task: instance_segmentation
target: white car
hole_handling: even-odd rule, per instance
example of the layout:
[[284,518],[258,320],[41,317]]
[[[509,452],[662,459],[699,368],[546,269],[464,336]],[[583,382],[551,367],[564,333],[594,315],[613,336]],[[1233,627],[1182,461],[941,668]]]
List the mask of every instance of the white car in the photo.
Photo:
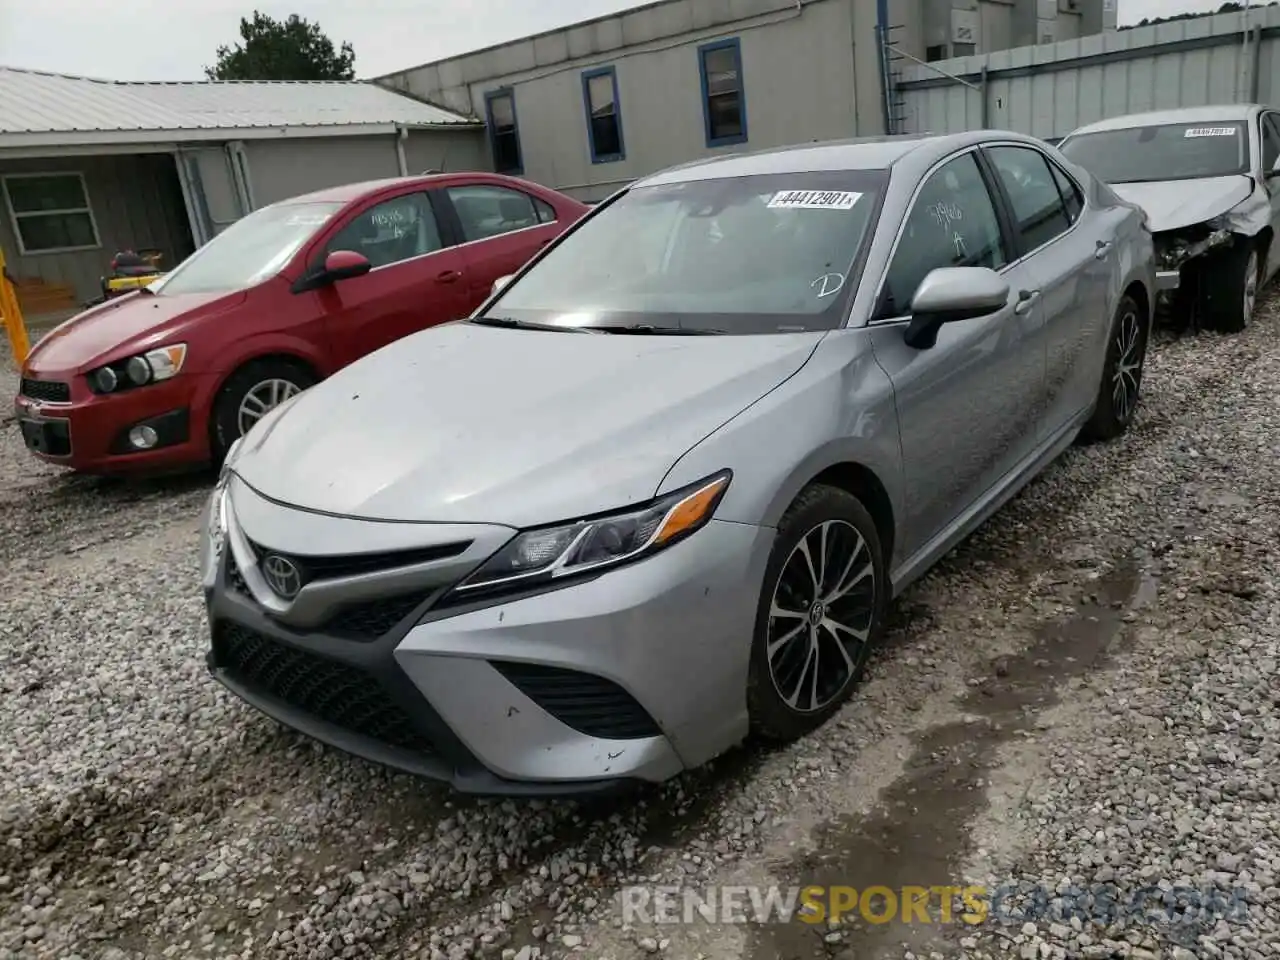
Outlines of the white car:
[[1276,190],[1276,178],[1280,176],[1280,112],[1258,104],[1238,104],[1132,114],[1081,127],[1064,138],[1058,147],[1067,157],[1108,183],[1121,197],[1144,208],[1154,236],[1162,300],[1173,304],[1185,322],[1229,332],[1241,331],[1252,319],[1258,291],[1280,268],[1280,248],[1272,241],[1280,222],[1280,194]]

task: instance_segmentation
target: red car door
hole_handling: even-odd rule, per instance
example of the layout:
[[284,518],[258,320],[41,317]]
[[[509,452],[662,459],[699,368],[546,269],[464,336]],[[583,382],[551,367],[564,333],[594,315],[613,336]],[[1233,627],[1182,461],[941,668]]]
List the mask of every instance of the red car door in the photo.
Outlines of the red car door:
[[366,257],[374,269],[362,276],[342,280],[301,296],[314,296],[325,320],[326,337],[335,370],[405,336],[437,324],[465,317],[469,311],[463,257],[456,246],[447,246],[426,192],[416,191],[377,201],[358,210],[335,228],[310,259],[314,265],[336,250],[354,251]]
[[550,203],[532,193],[501,185],[477,182],[473,184],[456,184],[443,187],[438,191],[455,217],[455,228],[461,241],[459,249],[465,260],[466,290],[469,312],[474,311],[488,298],[495,280],[515,272],[567,227],[565,220]]

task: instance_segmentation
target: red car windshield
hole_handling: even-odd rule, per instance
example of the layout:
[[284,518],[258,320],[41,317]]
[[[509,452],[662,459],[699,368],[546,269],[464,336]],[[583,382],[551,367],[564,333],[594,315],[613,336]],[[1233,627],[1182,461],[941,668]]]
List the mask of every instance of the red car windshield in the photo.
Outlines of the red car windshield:
[[239,220],[204,245],[161,280],[151,285],[150,290],[159,296],[229,292],[253,286],[278,273],[307,241],[344,205],[340,203],[317,203],[278,204],[261,209]]

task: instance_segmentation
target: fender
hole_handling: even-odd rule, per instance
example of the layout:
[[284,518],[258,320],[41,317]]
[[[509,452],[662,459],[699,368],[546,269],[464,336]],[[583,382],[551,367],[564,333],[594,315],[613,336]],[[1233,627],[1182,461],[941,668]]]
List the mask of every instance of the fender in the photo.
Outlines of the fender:
[[193,396],[192,405],[193,434],[199,425],[203,425],[202,433],[208,434],[208,418],[215,398],[229,377],[244,364],[256,358],[271,355],[292,357],[307,364],[323,379],[335,372],[325,354],[314,344],[283,331],[275,331],[254,336],[228,346],[226,352],[220,354],[218,369],[205,372]]

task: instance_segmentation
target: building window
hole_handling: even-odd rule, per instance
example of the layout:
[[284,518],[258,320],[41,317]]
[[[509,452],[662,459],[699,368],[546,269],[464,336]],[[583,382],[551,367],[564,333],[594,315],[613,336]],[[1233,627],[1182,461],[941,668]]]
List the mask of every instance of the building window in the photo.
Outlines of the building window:
[[495,172],[507,174],[521,174],[523,167],[514,95],[511,89],[490,92],[486,96],[486,107]]
[[25,254],[57,252],[99,248],[100,240],[88,199],[83,177],[79,172],[66,173],[9,175],[3,178],[4,192],[21,253]]
[[589,144],[593,163],[603,163],[619,161],[625,158],[616,71],[612,66],[584,72],[582,76]]
[[947,59],[947,48],[944,43],[939,45],[931,45],[926,48],[926,62],[932,62]]
[[702,45],[698,50],[704,108],[707,147],[715,147],[746,142],[748,138],[746,108],[740,44],[735,38]]

